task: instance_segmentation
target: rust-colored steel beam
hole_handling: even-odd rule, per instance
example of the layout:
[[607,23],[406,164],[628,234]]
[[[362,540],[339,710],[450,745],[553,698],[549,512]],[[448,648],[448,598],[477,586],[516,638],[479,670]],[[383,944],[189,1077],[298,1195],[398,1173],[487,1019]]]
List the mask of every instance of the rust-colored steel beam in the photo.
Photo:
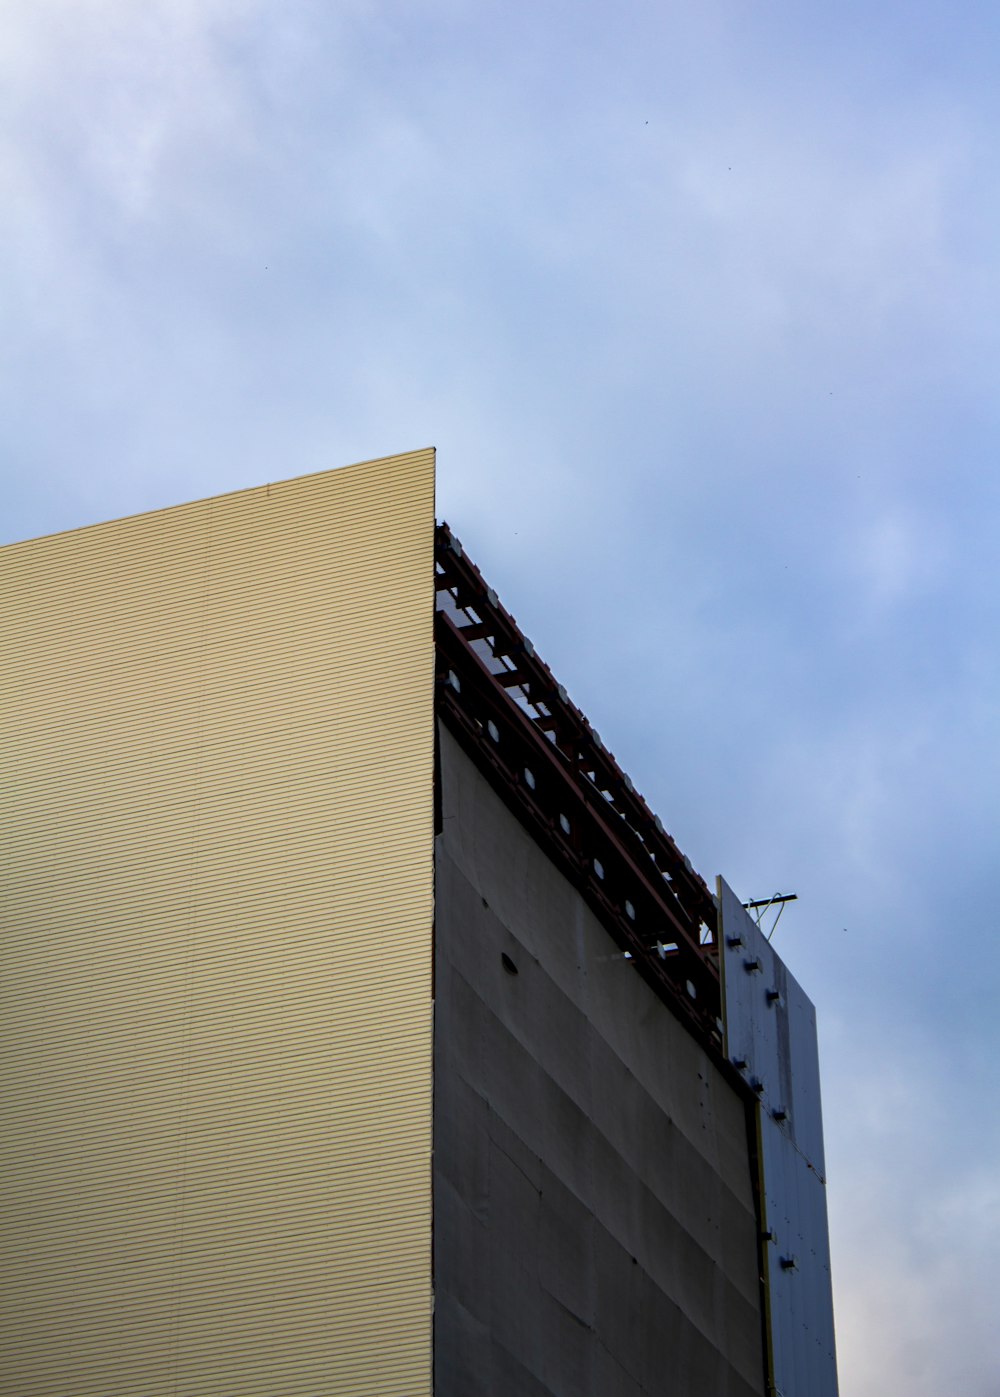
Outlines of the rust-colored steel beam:
[[720,1013],[716,907],[711,894],[591,728],[480,575],[446,525],[438,527],[436,552],[438,705],[442,717],[497,790],[579,888],[635,966],[699,1036],[714,1046]]
[[594,784],[610,793],[612,805],[623,815],[657,864],[671,876],[675,892],[699,923],[705,923],[714,941],[717,913],[711,892],[601,742],[583,713],[576,707],[509,614],[468,557],[446,523],[438,525],[436,553],[438,591],[453,591],[458,610],[473,610],[476,616],[462,619],[477,628],[473,634],[487,641],[501,668],[505,657],[524,675],[532,706],[543,706],[544,713],[531,715],[534,722],[540,715],[559,736],[557,744],[564,752],[575,745],[582,768],[594,772]]

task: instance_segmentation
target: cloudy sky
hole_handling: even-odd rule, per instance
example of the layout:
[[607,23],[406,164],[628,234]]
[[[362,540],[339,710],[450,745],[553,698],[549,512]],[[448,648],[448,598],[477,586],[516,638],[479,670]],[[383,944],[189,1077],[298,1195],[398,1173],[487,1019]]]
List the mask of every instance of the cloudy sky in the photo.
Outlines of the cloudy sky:
[[2,0],[0,31],[0,463],[3,542],[432,443],[439,449],[439,509],[705,878],[721,871],[745,898],[795,890],[775,943],[816,1002],[820,1019],[841,1380],[844,1397],[998,1397],[994,1280],[1000,1264],[1000,1126],[997,1113],[1000,974],[996,898],[1000,476],[1000,10],[984,3],[619,0],[475,0]]

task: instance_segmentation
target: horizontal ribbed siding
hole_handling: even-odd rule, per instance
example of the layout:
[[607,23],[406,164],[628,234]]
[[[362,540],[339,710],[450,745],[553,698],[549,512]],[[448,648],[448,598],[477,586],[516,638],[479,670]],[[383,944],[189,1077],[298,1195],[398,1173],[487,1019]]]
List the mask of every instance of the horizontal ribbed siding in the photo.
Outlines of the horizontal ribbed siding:
[[428,450],[0,549],[3,981],[0,998],[4,1075],[0,1393],[21,1397],[288,1394],[420,1397],[431,1392],[431,1003],[433,707],[433,453]]

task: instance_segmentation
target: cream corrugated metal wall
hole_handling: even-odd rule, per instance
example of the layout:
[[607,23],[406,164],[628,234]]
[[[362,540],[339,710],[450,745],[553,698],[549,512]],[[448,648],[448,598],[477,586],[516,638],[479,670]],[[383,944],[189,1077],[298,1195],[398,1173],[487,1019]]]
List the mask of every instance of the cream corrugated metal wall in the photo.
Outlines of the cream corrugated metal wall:
[[311,1397],[423,1397],[431,1392],[431,975],[433,851],[433,451],[425,450],[0,549],[2,821],[3,1277],[0,1391],[10,1397],[174,1397],[307,1394]]

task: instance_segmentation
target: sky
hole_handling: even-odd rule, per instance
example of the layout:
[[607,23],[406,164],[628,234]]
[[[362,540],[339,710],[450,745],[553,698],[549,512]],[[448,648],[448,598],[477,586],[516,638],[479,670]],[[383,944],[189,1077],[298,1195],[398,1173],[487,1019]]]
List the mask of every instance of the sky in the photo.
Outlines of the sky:
[[707,882],[720,872],[745,899],[795,891],[774,945],[818,1005],[838,1346],[843,1397],[998,1397],[994,1280],[1000,1266],[1000,934],[996,906],[1000,481],[1000,9],[984,3],[836,3],[459,0],[0,0],[0,543],[423,446],[438,447],[438,509]]

